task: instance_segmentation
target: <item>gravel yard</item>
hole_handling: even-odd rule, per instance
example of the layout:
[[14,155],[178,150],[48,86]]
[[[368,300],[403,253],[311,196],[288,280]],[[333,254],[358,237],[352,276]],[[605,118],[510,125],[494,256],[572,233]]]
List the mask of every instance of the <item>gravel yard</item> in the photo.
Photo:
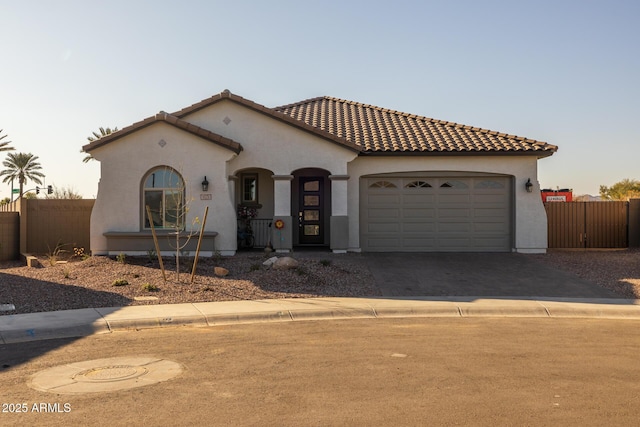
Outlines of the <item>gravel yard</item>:
[[[167,281],[164,281],[157,260],[151,260],[147,257],[128,257],[123,260],[104,257],[91,257],[86,259],[70,256],[55,263],[47,257],[40,257],[41,268],[30,268],[18,261],[0,263],[0,304],[14,304],[16,311],[0,311],[0,315],[95,307],[262,299],[336,296],[347,297],[381,296],[362,254],[338,254],[314,252],[297,252],[292,255],[301,264],[292,270],[274,270],[261,265],[266,258],[261,252],[241,252],[233,257],[221,257],[200,260],[194,282],[190,283],[191,259],[184,259],[178,281],[173,260],[165,258]],[[533,259],[573,273],[582,278],[612,290],[624,297],[640,299],[640,250],[615,251],[552,251],[546,254],[530,255]],[[226,277],[216,277],[213,267],[222,267],[230,271]]]
[[[299,266],[289,270],[277,270],[263,266],[263,262],[267,259],[262,252],[239,252],[236,256],[200,259],[197,266],[197,274],[191,284],[191,269],[193,258],[181,260],[181,273],[177,279],[175,261],[165,256],[166,283],[157,260],[151,260],[147,257],[127,257],[123,260],[104,257],[90,257],[84,260],[78,257],[68,256],[54,264],[50,258],[39,257],[41,268],[29,268],[19,261],[0,263],[0,304],[14,304],[16,311],[4,312],[0,311],[0,315],[96,307],[244,300],[330,296],[373,296],[380,295],[371,274],[359,254],[303,253],[291,255],[299,261]],[[214,267],[222,267],[230,271],[226,277],[217,277],[214,273]]]
[[551,250],[546,254],[529,255],[535,259],[545,262],[552,266],[572,273],[586,280],[612,290],[623,297],[640,299],[640,249],[635,248],[624,250]]

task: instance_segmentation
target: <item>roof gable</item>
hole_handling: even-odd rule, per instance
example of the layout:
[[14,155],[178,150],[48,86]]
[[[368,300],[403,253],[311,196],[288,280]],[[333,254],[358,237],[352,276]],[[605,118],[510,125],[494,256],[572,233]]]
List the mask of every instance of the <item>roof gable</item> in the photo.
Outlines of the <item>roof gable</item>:
[[83,151],[88,152],[142,129],[146,127],[159,122],[163,122],[213,143],[233,151],[237,154],[242,151],[242,146],[238,143],[232,140],[192,124],[166,112],[161,111],[156,115],[135,123],[111,134],[102,137],[84,146]]
[[277,111],[362,147],[364,152],[385,154],[523,154],[544,157],[552,155],[558,148],[554,145],[526,138],[475,127],[419,116],[346,100],[324,96],[273,108]]
[[248,108],[295,127],[340,145],[353,151],[359,152],[362,151],[362,147],[350,141],[332,134],[302,121],[297,120],[272,108],[269,108],[232,93],[228,89],[211,97],[172,113],[173,116],[184,119],[190,114],[194,113],[224,100],[228,100]]

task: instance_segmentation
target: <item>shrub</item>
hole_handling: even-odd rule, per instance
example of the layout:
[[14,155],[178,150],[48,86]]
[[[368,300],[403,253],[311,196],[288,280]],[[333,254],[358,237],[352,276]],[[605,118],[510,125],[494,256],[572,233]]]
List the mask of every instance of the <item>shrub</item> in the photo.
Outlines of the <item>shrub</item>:
[[148,283],[144,283],[142,286],[142,290],[148,292],[155,292],[159,291],[159,287],[154,284]]
[[123,253],[121,253],[116,256],[116,261],[122,264],[125,264],[126,259],[126,255]]
[[124,286],[129,285],[129,282],[125,279],[116,279],[112,284],[112,286]]
[[51,266],[55,266],[57,262],[59,257],[62,253],[66,252],[68,252],[62,248],[66,245],[64,244],[63,244],[59,241],[55,248],[53,250],[47,245],[49,249],[47,256],[49,263]]

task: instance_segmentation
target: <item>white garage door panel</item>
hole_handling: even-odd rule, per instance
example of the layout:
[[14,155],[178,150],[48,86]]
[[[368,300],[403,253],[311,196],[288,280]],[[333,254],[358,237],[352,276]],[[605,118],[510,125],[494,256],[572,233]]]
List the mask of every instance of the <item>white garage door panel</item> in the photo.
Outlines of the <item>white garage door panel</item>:
[[361,181],[361,241],[362,249],[366,251],[510,251],[512,244],[511,217],[512,196],[509,177],[494,177],[382,178],[366,178]]

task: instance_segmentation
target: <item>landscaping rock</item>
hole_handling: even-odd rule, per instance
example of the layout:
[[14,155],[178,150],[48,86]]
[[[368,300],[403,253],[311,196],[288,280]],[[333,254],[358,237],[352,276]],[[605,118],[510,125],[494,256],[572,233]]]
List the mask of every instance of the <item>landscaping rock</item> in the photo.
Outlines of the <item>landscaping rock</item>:
[[219,277],[224,277],[228,275],[230,271],[222,267],[214,267],[214,274]]
[[15,309],[15,305],[13,304],[0,304],[0,311],[14,311]]
[[278,258],[273,265],[273,268],[279,270],[293,269],[298,267],[300,263],[296,260],[290,257],[281,257],[283,258]]
[[278,257],[276,256],[272,257],[271,257],[265,261],[263,263],[264,266],[271,267],[278,259]]

